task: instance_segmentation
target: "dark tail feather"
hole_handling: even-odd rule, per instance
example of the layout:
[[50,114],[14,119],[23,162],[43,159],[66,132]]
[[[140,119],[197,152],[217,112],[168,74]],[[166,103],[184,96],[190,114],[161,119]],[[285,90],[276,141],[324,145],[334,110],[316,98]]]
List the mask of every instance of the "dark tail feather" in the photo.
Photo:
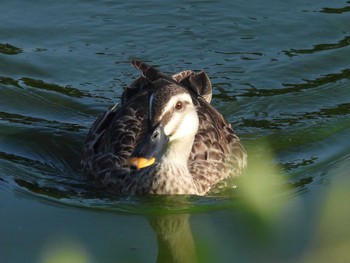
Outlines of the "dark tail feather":
[[154,68],[150,66],[145,63],[141,62],[137,60],[132,60],[132,63],[134,67],[140,71],[145,78],[152,82],[153,82],[160,79],[165,79],[174,82],[174,80],[169,76],[165,74],[160,72]]

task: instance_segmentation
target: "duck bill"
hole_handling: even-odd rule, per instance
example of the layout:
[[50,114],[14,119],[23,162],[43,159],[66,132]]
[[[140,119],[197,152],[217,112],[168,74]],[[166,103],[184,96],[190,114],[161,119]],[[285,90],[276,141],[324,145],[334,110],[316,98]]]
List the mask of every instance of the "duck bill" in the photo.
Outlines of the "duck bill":
[[154,164],[162,155],[167,144],[169,140],[168,136],[165,135],[164,129],[162,125],[158,125],[152,129],[144,139],[136,148],[127,162],[127,164],[131,169],[135,169],[139,170],[145,168]]
[[155,157],[153,157],[149,159],[141,157],[131,157],[128,161],[128,166],[131,168],[139,170],[143,168],[147,167],[155,163],[156,160]]

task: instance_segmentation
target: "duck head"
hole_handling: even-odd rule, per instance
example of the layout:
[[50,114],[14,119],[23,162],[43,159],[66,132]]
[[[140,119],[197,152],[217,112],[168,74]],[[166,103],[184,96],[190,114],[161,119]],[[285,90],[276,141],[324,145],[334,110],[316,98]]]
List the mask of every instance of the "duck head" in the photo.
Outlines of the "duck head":
[[149,94],[148,129],[144,138],[136,147],[128,162],[128,166],[133,169],[141,169],[149,166],[155,163],[170,162],[187,164],[187,160],[191,150],[195,135],[197,133],[199,124],[198,116],[190,94],[185,88],[181,86],[163,79],[154,82],[155,87]]

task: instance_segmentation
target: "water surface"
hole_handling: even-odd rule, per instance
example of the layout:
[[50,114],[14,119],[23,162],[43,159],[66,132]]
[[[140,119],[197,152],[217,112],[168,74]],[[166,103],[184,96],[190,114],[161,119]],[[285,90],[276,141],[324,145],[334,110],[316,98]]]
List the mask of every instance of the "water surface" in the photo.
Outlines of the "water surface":
[[[3,262],[50,262],[50,256],[59,257],[65,251],[91,262],[152,262],[169,260],[211,262],[323,262],[326,246],[331,257],[346,261],[340,247],[349,248],[348,220],[350,213],[341,201],[347,196],[350,153],[350,28],[350,2],[342,1],[211,1],[128,1],[5,1],[1,5],[0,24],[0,162],[0,254]],[[124,87],[139,75],[129,63],[135,58],[159,67],[162,71],[172,73],[187,69],[206,71],[213,83],[213,105],[226,116],[242,139],[248,151],[251,168],[247,173],[254,179],[251,192],[264,195],[262,199],[236,189],[214,192],[210,196],[169,198],[157,197],[115,197],[94,183],[79,180],[80,150],[89,128],[96,117],[104,110],[118,101]],[[268,188],[261,190],[253,187],[266,184]],[[332,237],[330,244],[319,236]],[[336,226],[331,231],[328,224]]]

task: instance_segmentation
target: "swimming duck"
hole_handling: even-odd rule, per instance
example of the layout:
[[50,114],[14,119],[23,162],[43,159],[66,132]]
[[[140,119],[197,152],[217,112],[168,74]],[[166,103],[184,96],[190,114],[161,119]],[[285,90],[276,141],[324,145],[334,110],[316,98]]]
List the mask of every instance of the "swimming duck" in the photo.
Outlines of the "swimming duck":
[[247,161],[247,155],[238,137],[227,120],[210,104],[212,93],[211,81],[205,72],[195,73],[190,70],[183,71],[173,75],[167,75],[144,63],[135,60],[131,63],[143,74],[123,90],[120,104],[114,105],[99,117],[92,126],[90,130],[82,151],[82,169],[85,177],[97,180],[113,190],[119,195],[163,194],[172,195],[184,194],[195,195],[204,195],[217,183],[229,177],[239,175],[246,165]]

